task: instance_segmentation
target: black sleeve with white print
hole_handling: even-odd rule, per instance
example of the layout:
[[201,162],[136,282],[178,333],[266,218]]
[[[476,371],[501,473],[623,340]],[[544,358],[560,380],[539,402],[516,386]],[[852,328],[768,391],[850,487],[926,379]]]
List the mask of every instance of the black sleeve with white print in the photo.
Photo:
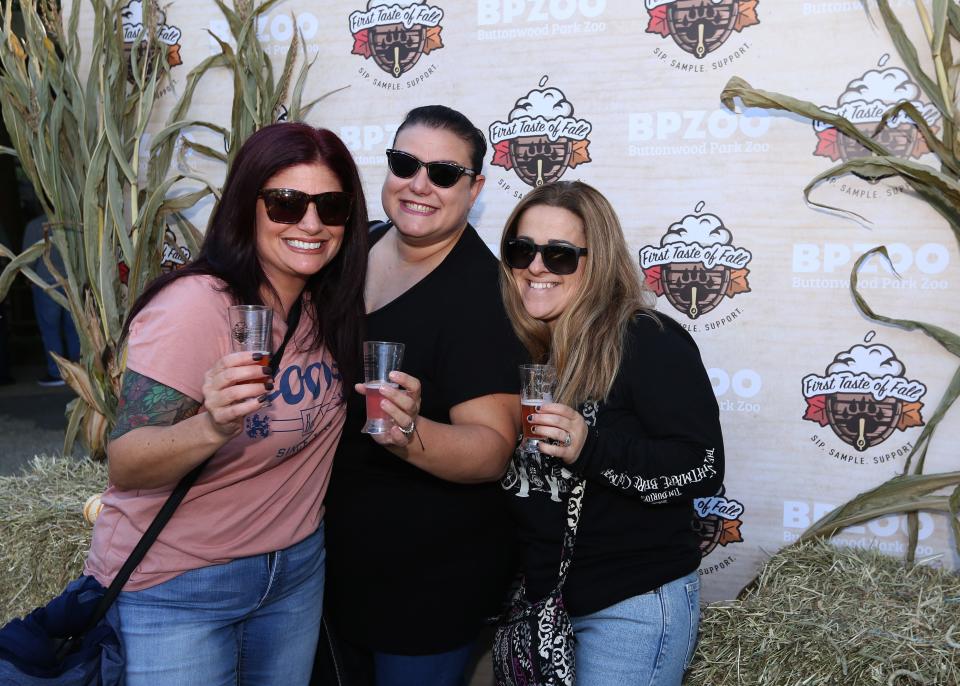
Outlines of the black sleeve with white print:
[[629,328],[621,367],[611,392],[605,402],[580,408],[590,425],[587,439],[579,456],[569,469],[591,481],[597,481],[651,505],[690,500],[715,494],[723,482],[724,456],[718,406],[696,344],[687,332],[669,317],[657,315],[662,328],[652,316],[639,315]]

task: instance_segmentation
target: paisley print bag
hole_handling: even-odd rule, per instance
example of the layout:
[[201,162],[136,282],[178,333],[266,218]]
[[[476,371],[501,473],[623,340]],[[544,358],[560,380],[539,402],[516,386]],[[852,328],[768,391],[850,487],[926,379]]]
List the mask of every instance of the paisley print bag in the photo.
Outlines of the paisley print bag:
[[498,686],[575,686],[574,635],[572,625],[562,597],[562,590],[571,560],[585,487],[583,480],[578,480],[567,497],[567,514],[558,582],[554,590],[541,600],[531,604],[526,597],[525,584],[521,583],[511,601],[509,608],[496,629],[493,647],[494,672]]

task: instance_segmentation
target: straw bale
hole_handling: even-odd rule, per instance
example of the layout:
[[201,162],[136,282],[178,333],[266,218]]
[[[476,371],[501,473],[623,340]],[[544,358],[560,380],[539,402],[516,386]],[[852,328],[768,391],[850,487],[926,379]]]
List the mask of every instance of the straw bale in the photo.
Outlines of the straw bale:
[[0,625],[46,603],[61,592],[67,583],[81,573],[84,557],[89,546],[92,528],[82,516],[85,499],[105,489],[107,479],[106,466],[86,459],[42,457],[36,458],[24,468],[22,476],[0,476]]
[[813,542],[786,549],[769,560],[754,583],[735,601],[712,604],[703,610],[698,650],[685,684],[689,686],[713,686],[766,684],[780,686],[842,686],[855,685],[912,686],[923,685],[960,686],[960,575],[924,564],[910,565],[875,551],[836,548],[824,542]]

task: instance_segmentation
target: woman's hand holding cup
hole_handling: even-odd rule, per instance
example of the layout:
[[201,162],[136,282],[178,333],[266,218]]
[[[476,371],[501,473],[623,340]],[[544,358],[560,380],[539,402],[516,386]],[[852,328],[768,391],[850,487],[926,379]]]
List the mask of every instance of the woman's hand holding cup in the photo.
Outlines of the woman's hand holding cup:
[[[370,433],[378,445],[404,447],[412,441],[420,406],[421,392],[421,384],[418,379],[408,374],[395,370],[388,373],[388,379],[391,383],[378,386],[378,391],[380,396],[379,409],[391,419],[391,426],[381,433]],[[359,383],[354,387],[362,395],[367,395],[368,389],[366,384]]]
[[572,464],[578,458],[587,438],[588,426],[578,411],[566,405],[558,403],[551,403],[540,406],[537,411],[527,417],[533,432],[540,439],[536,447],[540,453],[556,457],[567,465]]
[[262,366],[262,355],[244,351],[230,353],[220,358],[214,366],[205,373],[202,390],[204,408],[213,428],[222,436],[233,437],[241,432],[246,416],[265,406],[269,392],[273,390],[272,369]]

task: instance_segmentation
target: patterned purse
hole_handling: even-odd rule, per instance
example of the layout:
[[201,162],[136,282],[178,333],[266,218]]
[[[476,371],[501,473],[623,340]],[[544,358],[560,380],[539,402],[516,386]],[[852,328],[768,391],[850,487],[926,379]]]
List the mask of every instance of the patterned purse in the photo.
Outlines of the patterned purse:
[[559,576],[557,586],[544,598],[532,604],[526,598],[525,583],[521,583],[513,596],[508,610],[496,629],[492,652],[495,678],[498,686],[575,686],[574,636],[572,624],[562,598],[562,590],[571,560],[582,505],[585,483],[580,479],[571,490],[567,499],[566,529],[564,534]]

